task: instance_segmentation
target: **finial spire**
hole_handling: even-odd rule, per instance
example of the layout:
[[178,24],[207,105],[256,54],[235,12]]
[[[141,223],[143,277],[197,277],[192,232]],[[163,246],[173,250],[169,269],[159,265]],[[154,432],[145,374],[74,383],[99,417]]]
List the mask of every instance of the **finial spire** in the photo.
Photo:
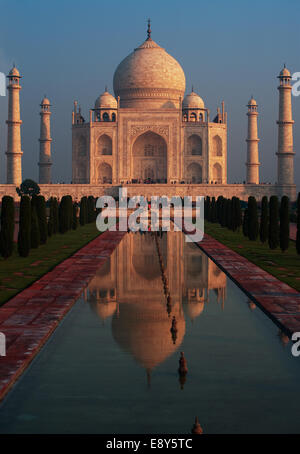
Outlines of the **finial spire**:
[[105,92],[107,92],[107,85],[105,85]]
[[192,84],[192,92],[194,92],[194,86]]
[[151,25],[151,21],[152,20],[148,19],[148,23],[147,34],[147,40],[151,40],[151,28],[150,23]]

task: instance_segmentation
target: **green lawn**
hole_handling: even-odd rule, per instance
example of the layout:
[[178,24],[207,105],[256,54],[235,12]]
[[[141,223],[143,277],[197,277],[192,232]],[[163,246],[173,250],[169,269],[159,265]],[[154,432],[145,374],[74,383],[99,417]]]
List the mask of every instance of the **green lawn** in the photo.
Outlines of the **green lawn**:
[[243,236],[242,232],[233,232],[226,228],[222,228],[219,224],[211,223],[205,221],[205,232],[238,253],[287,284],[299,291],[300,291],[300,255],[296,254],[295,242],[291,241],[290,240],[289,249],[283,253],[279,248],[272,250],[269,248],[267,243],[263,244],[259,241],[250,241]]
[[57,234],[50,237],[45,245],[41,245],[36,249],[31,249],[28,257],[24,258],[20,257],[17,252],[17,247],[15,244],[15,250],[12,256],[5,260],[0,256],[0,306],[13,296],[31,284],[62,261],[70,256],[101,233],[96,228],[95,222],[83,226],[78,226],[77,230],[73,231],[69,231],[64,234]]

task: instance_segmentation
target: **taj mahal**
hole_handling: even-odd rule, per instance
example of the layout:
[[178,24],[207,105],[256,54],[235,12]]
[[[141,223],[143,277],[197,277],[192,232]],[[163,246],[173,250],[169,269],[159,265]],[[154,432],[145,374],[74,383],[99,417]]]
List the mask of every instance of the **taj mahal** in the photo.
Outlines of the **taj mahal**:
[[[294,183],[294,172],[293,127],[291,97],[291,75],[285,65],[278,76],[279,86],[278,148],[274,152],[278,165],[276,184],[261,184],[259,177],[258,105],[252,96],[247,105],[248,134],[246,138],[245,153],[246,175],[244,184],[231,184],[227,182],[227,114],[223,101],[213,116],[202,98],[193,90],[186,95],[185,74],[180,64],[152,39],[149,20],[146,40],[120,62],[114,73],[113,82],[114,95],[105,90],[96,100],[89,112],[89,118],[85,119],[77,102],[75,100],[72,117],[72,184],[51,184],[51,173],[51,103],[45,96],[40,104],[39,181],[42,194],[46,197],[70,194],[75,200],[84,195],[100,196],[104,193],[108,194],[120,187],[126,186],[130,197],[134,195],[181,195],[237,196],[245,200],[252,194],[259,200],[265,195],[288,195],[292,201],[296,199],[296,187]],[[17,68],[13,67],[8,76],[8,87],[9,101],[7,127],[8,133],[6,156],[7,160],[7,183],[0,185],[0,195],[9,194],[17,198],[15,189],[22,181],[22,161],[20,103],[21,77]]]

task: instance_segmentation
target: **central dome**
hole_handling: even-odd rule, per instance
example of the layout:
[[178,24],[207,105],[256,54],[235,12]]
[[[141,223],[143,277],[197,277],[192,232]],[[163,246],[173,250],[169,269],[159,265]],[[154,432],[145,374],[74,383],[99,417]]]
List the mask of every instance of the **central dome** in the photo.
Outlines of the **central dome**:
[[146,108],[150,109],[165,108],[179,108],[179,98],[183,98],[185,90],[185,76],[182,68],[178,62],[162,48],[156,43],[149,36],[147,40],[124,59],[117,68],[114,75],[113,84],[115,96],[120,96],[120,106],[131,108]]

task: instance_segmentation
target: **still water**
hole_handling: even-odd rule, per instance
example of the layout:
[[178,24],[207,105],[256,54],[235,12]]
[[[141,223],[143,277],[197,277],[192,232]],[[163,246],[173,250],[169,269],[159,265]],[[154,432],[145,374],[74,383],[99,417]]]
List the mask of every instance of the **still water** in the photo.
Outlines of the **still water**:
[[[186,241],[181,232],[168,232],[156,241],[152,234],[128,233],[110,258],[98,271],[83,294],[62,322],[46,345],[9,394],[0,407],[0,433],[174,433],[190,433],[196,414],[205,433],[300,433],[300,358],[291,356],[291,344],[279,333],[278,329],[198,247]],[[178,377],[178,364],[181,350],[186,358],[188,371],[185,377]],[[162,279],[162,269],[166,277],[170,301],[167,306]],[[175,335],[170,332],[173,315],[176,319],[177,329]],[[158,250],[162,256],[163,269],[160,265]]]

